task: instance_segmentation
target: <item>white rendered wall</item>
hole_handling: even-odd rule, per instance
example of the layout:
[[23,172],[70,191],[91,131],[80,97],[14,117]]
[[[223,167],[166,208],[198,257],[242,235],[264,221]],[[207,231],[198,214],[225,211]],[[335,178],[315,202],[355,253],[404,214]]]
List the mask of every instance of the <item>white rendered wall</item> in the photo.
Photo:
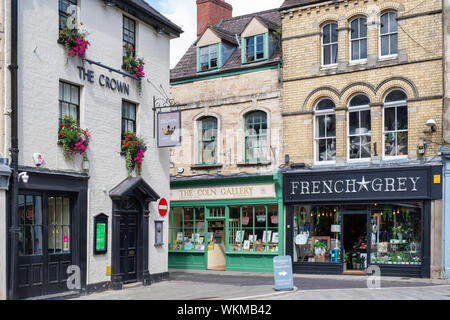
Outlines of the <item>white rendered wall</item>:
[[[95,82],[91,83],[86,80],[80,80],[77,66],[81,66],[80,58],[70,58],[67,65],[64,47],[57,43],[58,33],[58,0],[28,0],[20,2],[19,60],[20,68],[19,88],[20,124],[19,132],[20,165],[34,166],[32,154],[38,152],[43,154],[45,163],[42,167],[54,170],[81,172],[81,155],[73,162],[66,161],[62,154],[61,147],[57,145],[58,121],[59,110],[58,105],[59,81],[63,80],[81,86],[80,124],[84,128],[88,128],[93,135],[88,151],[90,161],[88,203],[87,283],[91,284],[111,280],[106,274],[106,267],[111,265],[111,218],[112,203],[108,192],[127,177],[124,157],[120,156],[121,120],[122,98],[137,104],[137,135],[144,138],[148,148],[143,166],[142,178],[162,197],[169,198],[169,153],[167,149],[158,149],[153,138],[153,95],[160,96],[144,78],[142,82],[142,94],[138,95],[137,82],[133,80],[94,65],[84,64],[87,69],[94,71]],[[105,7],[101,0],[80,0],[80,19],[88,33],[87,39],[92,45],[87,52],[87,58],[119,70],[122,63],[122,12],[115,8]],[[170,45],[168,37],[157,33],[150,27],[132,17],[137,22],[136,49],[137,55],[143,57],[146,63],[145,68],[146,77],[158,86],[161,84],[168,93]],[[150,206],[149,247],[149,274],[167,272],[167,216],[165,220],[165,245],[161,248],[154,248],[154,219],[161,220],[154,203]],[[108,254],[104,255],[94,256],[92,251],[93,245],[93,219],[99,212],[109,216]],[[101,73],[130,85],[130,96],[99,86],[98,80]]]

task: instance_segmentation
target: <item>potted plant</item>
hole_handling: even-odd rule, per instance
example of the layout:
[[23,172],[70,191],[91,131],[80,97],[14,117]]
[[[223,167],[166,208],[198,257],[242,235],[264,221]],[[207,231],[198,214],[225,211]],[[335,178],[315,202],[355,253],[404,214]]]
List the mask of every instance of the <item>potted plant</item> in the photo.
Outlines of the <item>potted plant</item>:
[[319,241],[317,241],[313,244],[314,250],[315,255],[321,257],[325,255],[326,251],[326,247],[327,247],[326,243]]
[[59,130],[58,135],[58,139],[57,143],[63,146],[63,154],[66,159],[71,160],[74,155],[78,154],[83,155],[84,159],[88,156],[85,154],[90,141],[91,135],[87,129],[82,129],[77,122],[71,116],[65,115],[62,120]]
[[131,174],[134,169],[136,170],[136,175],[141,177],[142,164],[144,160],[144,154],[147,148],[142,138],[138,138],[134,132],[128,131],[125,133],[122,141],[121,154],[125,155],[126,161],[126,167],[128,172],[128,176],[131,177]]
[[404,230],[402,226],[396,226],[398,227],[393,227],[394,238],[398,239],[400,241],[404,240],[403,239],[403,232]]

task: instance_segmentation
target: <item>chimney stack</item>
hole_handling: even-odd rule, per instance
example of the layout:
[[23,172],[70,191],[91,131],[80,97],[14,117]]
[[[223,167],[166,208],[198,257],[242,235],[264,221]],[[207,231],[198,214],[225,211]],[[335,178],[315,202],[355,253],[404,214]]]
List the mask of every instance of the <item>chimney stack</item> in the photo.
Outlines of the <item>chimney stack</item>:
[[231,5],[225,2],[225,0],[196,0],[197,8],[197,37],[202,33],[209,24],[213,25],[217,25],[222,19],[227,19],[232,17],[232,11],[233,9]]

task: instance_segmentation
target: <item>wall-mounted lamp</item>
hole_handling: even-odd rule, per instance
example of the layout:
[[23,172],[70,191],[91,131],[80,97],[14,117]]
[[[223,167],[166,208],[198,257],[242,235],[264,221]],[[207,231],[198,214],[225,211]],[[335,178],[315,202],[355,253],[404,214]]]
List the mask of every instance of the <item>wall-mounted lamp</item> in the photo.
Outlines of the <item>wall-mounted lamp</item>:
[[110,7],[114,7],[116,5],[114,1],[108,0],[104,0],[104,5]]
[[25,184],[26,183],[28,182],[29,178],[28,174],[26,173],[28,172],[21,172],[20,174],[19,172],[18,179],[19,183],[22,178],[22,180]]
[[430,128],[430,132],[433,133],[437,131],[437,125],[435,120],[433,119],[429,119],[428,121],[427,119],[426,125]]

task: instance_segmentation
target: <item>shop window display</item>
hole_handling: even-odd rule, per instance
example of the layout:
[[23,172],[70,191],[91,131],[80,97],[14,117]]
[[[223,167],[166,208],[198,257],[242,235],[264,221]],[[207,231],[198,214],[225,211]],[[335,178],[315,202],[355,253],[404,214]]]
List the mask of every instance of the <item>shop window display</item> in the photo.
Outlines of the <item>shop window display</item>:
[[278,252],[279,237],[278,228],[278,205],[250,205],[248,206],[234,206],[230,207],[229,229],[229,251],[256,252]]
[[192,208],[173,208],[170,215],[170,228],[169,232],[170,242],[169,250],[189,250],[187,251],[196,250],[203,251],[205,248],[205,215],[203,207],[196,207]]
[[303,206],[294,206],[294,253],[293,257],[295,262],[330,263],[340,263],[341,250],[340,237],[341,228],[339,218],[339,207],[335,206],[322,206],[307,205]]
[[386,204],[372,205],[371,210],[371,263],[376,264],[394,264],[421,265],[421,203],[410,203],[398,205],[394,204]]

